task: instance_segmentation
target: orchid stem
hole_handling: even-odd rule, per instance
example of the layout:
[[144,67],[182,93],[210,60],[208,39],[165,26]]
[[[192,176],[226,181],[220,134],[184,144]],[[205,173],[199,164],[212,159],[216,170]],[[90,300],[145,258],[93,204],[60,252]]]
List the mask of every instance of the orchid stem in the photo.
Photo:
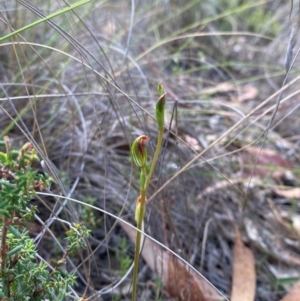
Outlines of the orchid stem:
[[[139,255],[141,247],[140,245],[141,243],[141,239],[142,233],[139,231],[137,231],[136,238],[135,252],[134,261],[133,279],[132,296],[132,301],[136,301],[137,285],[138,272],[139,262]],[[143,210],[141,210],[140,213],[139,219],[137,225],[138,230],[142,230],[143,214]],[[141,206],[145,206],[145,194],[144,194],[142,195],[141,196]]]
[[145,189],[147,192],[148,187],[154,171],[159,155],[161,148],[163,137],[163,135],[164,129],[162,128],[163,129],[159,129],[159,133],[158,138],[156,149],[154,155],[150,169],[147,179]]
[[132,301],[136,301],[137,297],[137,284],[139,261],[139,256],[141,248],[142,228],[145,211],[146,197],[146,193],[154,171],[162,145],[164,129],[164,112],[165,108],[166,94],[161,83],[159,83],[158,88],[158,92],[160,96],[156,104],[156,118],[159,130],[157,143],[155,151],[149,172],[148,177],[146,169],[147,153],[146,142],[148,142],[148,137],[144,135],[137,138],[133,143],[131,149],[131,154],[134,162],[137,166],[141,168],[140,183],[140,195],[137,201],[135,213],[135,217],[137,224],[136,242],[135,246],[134,265],[133,275],[132,294]]

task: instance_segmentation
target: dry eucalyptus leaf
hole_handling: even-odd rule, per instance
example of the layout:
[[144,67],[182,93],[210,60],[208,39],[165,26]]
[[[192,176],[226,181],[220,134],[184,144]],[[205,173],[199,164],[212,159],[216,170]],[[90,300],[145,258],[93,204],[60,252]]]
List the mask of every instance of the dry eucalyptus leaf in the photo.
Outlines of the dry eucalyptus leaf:
[[201,145],[199,145],[198,140],[193,137],[189,135],[185,135],[184,137],[187,144],[194,149],[194,150],[199,151],[202,149]]
[[[164,250],[153,241],[146,237],[144,243],[141,255],[153,272],[157,273],[162,280],[165,286],[167,287],[169,295],[179,301],[219,301],[223,300],[222,296],[203,278],[183,264],[180,260],[168,252]],[[121,226],[133,242],[135,242],[136,230],[125,223],[120,222]]]
[[202,89],[201,92],[201,94],[213,95],[214,94],[227,92],[236,91],[237,89],[238,88],[234,85],[227,83],[221,83],[211,87]]
[[255,297],[256,283],[255,260],[252,251],[243,244],[239,230],[238,230],[236,226],[236,237],[233,257],[234,255],[233,272],[232,288],[231,297],[231,301],[253,301]]
[[238,103],[239,102],[243,102],[249,100],[254,99],[256,98],[258,94],[258,90],[257,88],[253,86],[248,85],[243,87],[242,87],[240,92],[237,98]]
[[229,187],[227,186],[232,186],[240,183],[244,181],[242,178],[237,178],[239,179],[230,179],[219,181],[210,186],[206,187],[201,193],[197,195],[196,199],[197,201],[201,201],[203,197],[204,197],[210,194],[210,193],[214,193],[218,190],[219,190]]
[[[249,146],[241,153],[241,157],[242,161],[246,166],[244,168],[244,174],[251,174],[259,176],[264,176],[268,175],[272,176],[276,176],[276,178],[281,177],[284,173],[284,169],[288,169],[291,168],[291,163],[277,152],[274,150],[265,148],[261,149],[258,147],[253,146]],[[252,164],[257,161],[257,165],[253,174],[253,168],[247,167],[248,165],[252,166]]]
[[278,195],[283,197],[292,199],[293,198],[300,198],[300,188],[293,188],[291,189],[284,190],[278,189],[273,189],[274,192]]

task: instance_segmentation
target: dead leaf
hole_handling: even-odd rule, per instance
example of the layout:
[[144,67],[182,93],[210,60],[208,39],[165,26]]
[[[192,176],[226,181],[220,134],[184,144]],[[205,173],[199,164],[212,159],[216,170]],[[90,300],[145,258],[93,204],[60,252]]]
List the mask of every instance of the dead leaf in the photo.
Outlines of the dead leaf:
[[[187,267],[177,258],[157,245],[157,244],[146,237],[145,240],[141,255],[153,272],[157,273],[167,288],[171,297],[179,301],[219,301],[223,300],[222,296],[203,278]],[[124,223],[120,222],[121,226],[133,242],[135,243],[136,231],[135,229]]]
[[224,83],[217,84],[212,87],[207,88],[203,88],[201,91],[201,94],[212,95],[218,93],[223,93],[227,92],[236,91],[237,90],[236,86],[226,82]]
[[230,179],[219,181],[210,186],[206,187],[202,192],[197,195],[196,199],[197,201],[201,201],[203,197],[204,197],[219,190],[223,189],[229,186],[233,186],[240,183],[244,181],[244,179],[239,178],[237,179]]
[[168,259],[168,275],[167,288],[170,296],[178,299],[178,301],[184,301],[186,300],[197,301],[195,300],[204,301],[208,299],[204,296],[202,291],[199,285],[196,280],[191,274],[189,270],[185,268],[177,258],[171,255],[170,255]]
[[258,94],[258,90],[257,88],[253,86],[248,85],[241,88],[241,93],[238,95],[237,100],[239,102],[243,102],[247,100],[255,99],[256,98]]
[[274,192],[278,195],[283,197],[292,199],[295,198],[300,198],[300,188],[293,188],[291,189],[284,190],[278,189],[273,189]]
[[237,226],[235,230],[236,234],[236,237],[234,249],[233,277],[232,284],[231,301],[253,301],[255,297],[256,283],[255,260],[252,251],[243,244],[240,233]]
[[278,239],[278,234],[270,230],[265,224],[257,222],[253,222],[250,218],[245,218],[244,223],[247,234],[252,244],[253,244],[257,247],[273,257],[281,261],[289,264],[300,265],[300,257],[297,253],[290,250],[284,242],[284,239]]
[[300,281],[298,281],[292,288],[288,294],[283,298],[279,301],[300,301]]
[[195,150],[198,151],[202,150],[201,144],[200,146],[198,142],[194,137],[193,137],[189,135],[185,135],[184,138],[185,136],[185,140],[188,146],[189,146]]
[[[290,162],[274,150],[270,149],[262,149],[261,152],[259,147],[249,146],[246,150],[241,153],[241,157],[242,161],[245,165],[249,165],[253,166],[257,159],[257,165],[253,175],[262,176],[270,175],[276,178],[276,179],[281,178],[284,174],[284,169],[288,169],[292,167]],[[252,174],[253,168],[244,167],[244,174],[248,175]],[[258,161],[257,158],[258,154],[259,156]]]

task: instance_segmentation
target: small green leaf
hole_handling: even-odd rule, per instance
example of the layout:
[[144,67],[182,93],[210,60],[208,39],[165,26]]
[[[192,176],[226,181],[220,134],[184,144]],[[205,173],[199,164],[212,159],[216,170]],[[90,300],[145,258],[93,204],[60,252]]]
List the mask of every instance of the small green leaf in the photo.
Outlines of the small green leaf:
[[8,218],[10,217],[10,215],[9,211],[8,211],[4,209],[0,209],[0,217],[2,215]]
[[0,153],[0,163],[4,165],[7,164],[7,155],[5,153],[1,152]]
[[8,225],[8,229],[15,237],[20,238],[22,237],[20,232],[17,230],[19,229],[17,229],[11,225]]
[[10,256],[11,256],[15,254],[20,251],[23,247],[24,246],[20,245],[18,246],[17,246],[11,250],[7,253],[9,257]]
[[162,96],[165,92],[163,85],[160,81],[158,85],[158,90],[157,88],[159,96]]
[[9,201],[10,200],[3,200],[0,204],[0,209],[4,208],[8,205]]
[[160,96],[156,104],[156,118],[158,126],[160,130],[163,130],[164,126],[164,117],[166,98],[166,93],[161,82],[158,85],[158,92]]

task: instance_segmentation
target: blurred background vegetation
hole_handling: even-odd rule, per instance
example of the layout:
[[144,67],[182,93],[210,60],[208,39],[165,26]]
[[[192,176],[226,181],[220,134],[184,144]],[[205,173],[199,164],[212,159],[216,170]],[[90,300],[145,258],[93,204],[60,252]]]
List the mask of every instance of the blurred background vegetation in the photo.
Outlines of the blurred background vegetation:
[[[130,144],[139,135],[146,134],[150,137],[149,154],[153,155],[156,139],[156,127],[153,119],[157,83],[162,80],[167,94],[167,127],[164,147],[154,180],[149,188],[152,194],[198,153],[206,149],[204,156],[182,173],[151,200],[148,206],[146,223],[147,233],[186,259],[226,296],[230,296],[234,237],[229,212],[240,227],[244,241],[255,253],[257,277],[256,300],[278,300],[285,294],[289,284],[299,279],[300,252],[299,231],[295,225],[299,214],[299,195],[282,193],[299,186],[299,92],[296,80],[299,75],[299,58],[295,60],[287,79],[290,85],[286,90],[259,157],[258,153],[276,101],[276,96],[270,97],[281,89],[286,73],[284,63],[290,32],[298,21],[298,2],[291,7],[291,1],[195,0],[157,0],[153,1],[95,0],[43,22],[7,39],[0,41],[0,137],[8,135],[12,144],[18,147],[30,140],[40,147],[40,152],[57,184],[51,189],[55,193],[63,193],[134,223],[134,208],[139,189],[138,181],[139,173],[132,165],[129,155]],[[65,210],[58,216],[71,221],[82,221],[92,232],[87,252],[74,257],[72,261],[80,274],[76,289],[86,297],[108,286],[125,273],[133,257],[134,246],[114,217],[82,205],[71,204],[71,210]],[[54,13],[80,3],[75,0],[34,0],[30,1],[0,1],[1,37]],[[143,261],[139,277],[139,300],[171,300],[156,274]],[[131,275],[121,286],[108,294],[98,294],[95,300],[130,300]],[[41,219],[46,222],[56,203],[55,198],[50,197],[32,201],[38,205]],[[51,237],[44,234],[38,248],[41,255],[46,259],[58,251]],[[36,238],[44,226],[36,221],[31,224],[31,235]],[[57,220],[50,228],[59,241],[63,227]],[[230,129],[222,141],[207,149],[209,145]],[[253,110],[251,116],[244,117]],[[242,119],[241,124],[233,128]]]

